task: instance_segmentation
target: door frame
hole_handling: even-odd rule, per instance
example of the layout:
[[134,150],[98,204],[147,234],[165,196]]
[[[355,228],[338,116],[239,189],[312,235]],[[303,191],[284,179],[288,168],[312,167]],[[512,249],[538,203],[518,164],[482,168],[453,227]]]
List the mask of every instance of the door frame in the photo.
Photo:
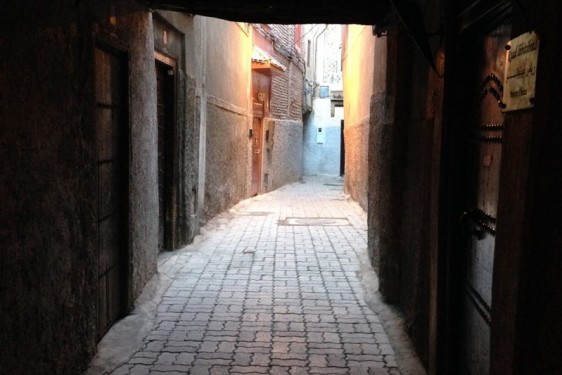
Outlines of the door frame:
[[171,113],[168,114],[169,117],[167,122],[168,128],[165,129],[165,138],[164,142],[166,143],[164,161],[165,165],[164,188],[164,235],[162,248],[158,250],[169,250],[174,249],[176,233],[175,229],[176,215],[174,195],[175,187],[174,181],[177,181],[177,160],[178,148],[175,141],[176,137],[177,127],[177,61],[173,58],[159,51],[154,51],[155,69],[158,69],[159,64],[172,70],[173,74],[170,80],[172,82],[170,93],[172,97],[170,101]]
[[[94,84],[91,94],[94,117],[94,132],[93,136],[95,147],[96,179],[96,211],[99,216],[99,174],[97,166],[99,158],[97,122],[96,115],[97,101],[95,88],[97,73],[97,67],[95,61],[95,55],[97,48],[118,58],[122,67],[123,75],[120,83],[123,99],[123,105],[122,124],[124,133],[120,145],[125,155],[123,169],[120,174],[123,182],[122,191],[122,199],[120,203],[122,210],[120,239],[123,258],[119,267],[122,278],[119,288],[122,295],[120,306],[120,313],[121,317],[128,313],[133,305],[133,301],[131,289],[132,283],[132,269],[129,261],[132,257],[132,243],[130,237],[130,181],[129,177],[131,167],[129,157],[131,144],[130,143],[131,130],[130,121],[129,76],[129,53],[125,47],[113,44],[100,36],[93,39],[92,49],[92,66],[91,70]],[[96,287],[96,311],[97,341],[99,342],[107,332],[101,333],[99,325],[99,287]],[[98,226],[96,262],[96,283],[98,283],[99,267],[100,267],[99,254],[100,239]]]
[[[251,162],[251,171],[250,196],[255,196],[261,194],[263,185],[264,173],[263,169],[264,149],[264,117],[256,116],[255,112],[252,118],[252,134],[251,141],[252,139],[251,152],[252,157]],[[254,171],[254,137],[258,137],[260,146],[260,152],[258,166],[258,172]],[[255,134],[256,130],[254,126],[255,121],[259,121],[259,127],[258,134]],[[257,187],[254,192],[254,176],[257,176]]]
[[459,315],[458,295],[462,287],[462,281],[457,277],[462,266],[462,257],[457,250],[464,236],[458,219],[464,208],[464,202],[460,198],[464,191],[462,171],[461,166],[465,165],[465,155],[463,155],[463,128],[467,122],[459,120],[459,116],[466,108],[463,98],[466,94],[463,87],[458,87],[457,81],[461,83],[463,76],[473,68],[466,63],[465,54],[469,52],[460,47],[467,38],[479,38],[487,31],[507,19],[512,10],[511,0],[499,0],[490,5],[488,1],[478,0],[462,11],[451,10],[452,14],[445,18],[449,37],[446,43],[447,64],[445,73],[441,154],[441,166],[439,194],[437,285],[437,326],[435,343],[437,359],[435,369],[430,369],[432,374],[455,374],[458,357],[459,327],[456,319]]

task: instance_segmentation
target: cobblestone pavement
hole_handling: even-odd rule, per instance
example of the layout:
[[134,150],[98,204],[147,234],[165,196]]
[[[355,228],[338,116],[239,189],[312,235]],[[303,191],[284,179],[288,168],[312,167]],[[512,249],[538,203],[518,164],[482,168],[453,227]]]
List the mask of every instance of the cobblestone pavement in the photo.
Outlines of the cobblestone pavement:
[[399,374],[394,354],[379,318],[364,302],[364,292],[358,278],[360,266],[359,257],[367,249],[366,214],[344,198],[340,178],[325,179],[316,177],[282,188],[274,192],[245,201],[210,222],[208,232],[197,245],[176,255],[173,264],[175,276],[158,307],[155,327],[144,340],[143,346],[111,374],[295,374]]

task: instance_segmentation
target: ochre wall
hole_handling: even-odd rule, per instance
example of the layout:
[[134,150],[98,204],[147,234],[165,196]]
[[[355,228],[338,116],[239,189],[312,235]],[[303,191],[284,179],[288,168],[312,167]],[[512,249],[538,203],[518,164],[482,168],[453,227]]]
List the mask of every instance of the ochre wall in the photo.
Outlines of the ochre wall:
[[369,174],[368,160],[370,121],[371,114],[370,107],[371,96],[373,95],[373,81],[375,66],[375,44],[380,42],[373,37],[370,26],[349,25],[343,27],[344,32],[342,54],[344,90],[344,114],[345,128],[344,132],[345,146],[345,191],[367,211],[368,206],[367,193],[368,187],[367,183]]

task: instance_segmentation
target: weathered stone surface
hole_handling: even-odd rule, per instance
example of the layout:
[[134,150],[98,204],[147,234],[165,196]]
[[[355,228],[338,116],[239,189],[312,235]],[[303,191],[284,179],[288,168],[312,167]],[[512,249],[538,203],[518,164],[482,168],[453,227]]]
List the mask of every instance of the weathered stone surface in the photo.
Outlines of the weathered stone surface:
[[[2,183],[2,198],[0,203],[3,258],[0,271],[1,305],[0,319],[2,372],[14,374],[45,373],[75,374],[83,371],[97,344],[97,266],[98,262],[97,191],[97,149],[94,123],[93,38],[107,38],[108,2],[97,3],[93,17],[101,16],[96,27],[84,15],[94,2],[83,2],[63,11],[56,5],[44,4],[42,10],[17,19],[18,25],[3,23],[3,27],[13,27],[8,38],[1,39],[0,76],[0,128]],[[156,176],[156,154],[153,147],[155,127],[154,98],[155,78],[144,73],[146,68],[153,65],[151,21],[145,8],[126,2],[116,9],[117,26],[112,30],[114,46],[124,46],[131,59],[128,75],[131,99],[129,161],[129,201],[128,226],[129,240],[127,297],[129,306],[156,270],[156,198],[154,184]]]
[[205,188],[205,217],[208,219],[214,216],[237,203],[246,196],[246,169],[247,121],[246,117],[228,111],[215,105],[209,104],[207,116],[207,158],[206,162],[207,166]]
[[303,139],[303,129],[302,121],[280,120],[275,121],[274,142],[272,149],[266,151],[266,156],[264,160],[265,173],[268,173],[268,184],[265,190],[268,191],[274,190],[284,185],[298,181],[302,177]]

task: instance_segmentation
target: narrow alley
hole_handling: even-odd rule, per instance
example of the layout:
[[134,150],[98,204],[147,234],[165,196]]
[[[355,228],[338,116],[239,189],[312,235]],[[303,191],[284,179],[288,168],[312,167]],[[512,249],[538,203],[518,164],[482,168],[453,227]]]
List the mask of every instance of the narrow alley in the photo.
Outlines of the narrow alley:
[[233,374],[244,373],[267,374],[400,374],[394,353],[379,317],[367,306],[361,276],[367,244],[366,214],[359,206],[346,198],[342,190],[343,180],[338,177],[307,177],[302,181],[242,202],[209,222],[199,240],[159,262],[159,273],[172,280],[155,309],[154,325],[136,349],[124,355],[125,362],[112,369],[98,367],[114,354],[116,342],[111,343],[112,331],[119,331],[121,323],[116,324],[102,344],[88,374]]

